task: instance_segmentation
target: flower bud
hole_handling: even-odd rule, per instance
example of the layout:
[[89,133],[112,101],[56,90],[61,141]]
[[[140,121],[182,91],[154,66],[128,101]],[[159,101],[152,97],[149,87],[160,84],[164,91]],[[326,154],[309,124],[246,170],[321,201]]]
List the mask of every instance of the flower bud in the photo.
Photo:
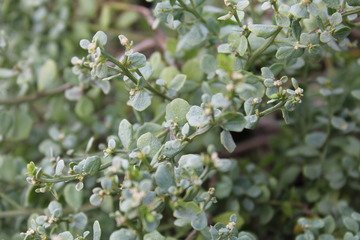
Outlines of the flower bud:
[[123,35],[119,35],[118,37],[122,46],[128,46],[129,45],[129,41],[128,38]]

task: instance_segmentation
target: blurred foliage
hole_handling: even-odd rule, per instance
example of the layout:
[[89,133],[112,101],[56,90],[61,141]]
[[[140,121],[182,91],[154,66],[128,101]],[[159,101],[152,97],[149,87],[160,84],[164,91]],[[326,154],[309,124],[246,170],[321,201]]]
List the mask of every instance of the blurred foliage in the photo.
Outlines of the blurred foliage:
[[[360,239],[360,203],[358,199],[360,171],[360,63],[358,41],[360,3],[356,0],[270,1],[227,0],[223,2],[199,0],[132,1],[62,0],[0,0],[0,239],[146,239],[322,239]],[[255,136],[268,138],[267,133],[255,130],[262,117],[271,120],[278,132],[263,150],[259,147],[245,155],[236,151]],[[249,136],[242,131],[255,128]]]

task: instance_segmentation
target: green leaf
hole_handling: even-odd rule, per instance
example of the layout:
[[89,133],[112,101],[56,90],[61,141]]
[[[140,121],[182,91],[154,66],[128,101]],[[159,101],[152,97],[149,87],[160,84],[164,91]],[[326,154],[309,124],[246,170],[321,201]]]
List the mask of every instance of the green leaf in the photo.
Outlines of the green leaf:
[[215,72],[217,68],[218,67],[216,58],[212,55],[208,54],[206,54],[202,56],[200,63],[200,67],[202,71],[208,75],[209,75],[209,78],[212,78],[215,74]]
[[10,112],[6,111],[2,109],[0,111],[0,138],[3,137],[5,137],[8,132],[10,129],[13,123],[13,118]]
[[146,56],[140,53],[136,52],[129,55],[128,56],[128,68],[132,70],[134,69],[138,69],[145,66],[146,62]]
[[153,77],[157,78],[160,74],[163,69],[165,69],[165,65],[163,61],[160,53],[158,52],[154,52],[151,56],[149,60],[151,68],[152,68],[153,72]]
[[291,26],[293,36],[298,40],[300,40],[300,38],[302,30],[300,23],[300,20],[302,19],[300,19],[292,21]]
[[136,240],[137,238],[137,236],[135,232],[131,230],[123,228],[121,229],[116,231],[111,234],[109,240]]
[[133,128],[131,124],[131,123],[128,122],[128,120],[124,119],[120,122],[118,130],[118,135],[122,144],[123,145],[125,149],[129,149],[132,142],[133,134]]
[[248,48],[248,41],[247,39],[243,34],[240,38],[239,44],[237,48],[237,51],[240,56],[244,56]]
[[[354,89],[356,90],[352,90],[351,93],[352,96],[357,99],[360,100],[360,89]],[[1,120],[1,116],[0,118]]]
[[[14,112],[12,118],[13,119],[12,126],[8,132],[8,137],[12,139],[13,140],[17,141],[25,139],[29,137],[33,124],[33,120],[26,110],[24,109],[19,109]],[[3,124],[5,123],[0,123]]]
[[137,143],[137,147],[142,150],[149,146],[150,148],[150,152],[147,154],[151,157],[152,157],[157,153],[161,146],[161,143],[159,139],[155,137],[152,133],[145,133],[138,138]]
[[183,65],[181,70],[183,74],[185,74],[187,77],[188,83],[189,81],[194,82],[201,82],[203,78],[204,75],[202,71],[199,71],[201,68],[199,60],[196,58],[189,60]]
[[86,227],[88,220],[87,216],[82,212],[75,214],[72,217],[72,222],[68,225],[73,229],[82,230]]
[[180,73],[179,72],[175,67],[171,66],[163,68],[161,72],[160,73],[160,79],[162,79],[168,83],[170,83],[170,81],[174,78],[175,78],[176,75]]
[[209,116],[205,116],[204,111],[201,107],[197,106],[192,106],[189,110],[187,114],[186,113],[186,118],[190,126],[196,127],[200,127],[204,126],[208,124],[210,120],[210,118]]
[[282,27],[286,27],[285,28],[290,26],[290,19],[286,16],[278,13],[276,14],[275,15],[275,20],[277,25]]
[[310,133],[305,136],[305,141],[307,145],[312,146],[316,148],[319,148],[325,143],[327,136],[326,134],[322,132],[317,131],[315,132]]
[[305,177],[311,180],[315,180],[315,179],[319,178],[322,172],[322,166],[319,164],[308,164],[303,167],[303,173]]
[[320,41],[324,43],[326,43],[330,42],[333,38],[330,32],[328,31],[323,31],[320,35]]
[[269,223],[274,216],[275,215],[275,211],[273,207],[269,206],[266,206],[266,205],[260,209],[260,223],[263,225],[267,224],[268,223]]
[[76,211],[78,211],[82,205],[82,191],[77,191],[75,187],[76,184],[72,183],[68,184],[67,184],[64,189],[64,197],[67,204]]
[[341,25],[339,27],[338,25],[333,33],[333,37],[339,41],[343,40],[344,39],[349,35],[350,35],[350,34],[352,30],[350,27]]
[[96,220],[93,225],[93,240],[100,240],[101,238],[101,228],[99,222]]
[[276,58],[279,59],[285,59],[291,57],[294,51],[294,47],[292,46],[283,46],[279,48],[276,53]]
[[16,71],[12,69],[0,68],[0,79],[5,79],[10,78],[16,76],[17,72],[16,74]]
[[151,105],[151,101],[152,97],[147,91],[143,90],[137,90],[132,96],[131,95],[127,104],[130,106],[131,106],[137,111],[143,111]]
[[181,156],[178,162],[179,167],[185,169],[189,171],[193,170],[200,169],[203,167],[203,164],[201,156],[196,154],[188,154]]
[[232,52],[232,49],[230,44],[224,43],[225,44],[220,44],[217,48],[218,53],[228,54]]
[[207,225],[207,217],[205,213],[206,212],[201,212],[197,214],[196,215],[191,221],[191,225],[195,230],[200,231],[206,227]]
[[51,201],[48,206],[49,213],[53,216],[55,217],[59,217],[63,214],[63,210],[62,206],[59,202],[55,201]]
[[223,130],[220,135],[220,140],[222,144],[228,152],[233,152],[235,150],[236,146],[236,145],[229,131]]
[[336,228],[336,224],[334,218],[330,215],[329,215],[324,218],[324,224],[325,222],[324,228],[325,232],[330,233],[332,233]]
[[265,87],[261,78],[260,77],[249,74],[245,76],[245,82],[238,83],[235,90],[238,94],[241,99],[245,101],[250,98],[262,98],[265,92]]
[[145,133],[149,132],[153,134],[157,134],[158,133],[164,129],[161,125],[154,123],[150,122],[146,122],[138,128],[136,130],[136,137],[138,137]]
[[97,156],[90,156],[92,157],[87,157],[84,162],[83,168],[83,172],[88,173],[86,174],[92,175],[96,174],[98,172],[101,165],[101,159]]
[[[140,17],[139,13],[130,11],[129,12],[125,12],[125,10],[118,19],[118,20],[116,23],[118,28],[121,29],[128,29],[132,27],[132,25],[136,24]],[[111,10],[111,6],[109,6],[110,8]]]
[[187,76],[183,74],[179,74],[177,75],[171,80],[169,86],[167,86],[171,89],[178,91],[184,86]]
[[323,0],[325,3],[329,8],[338,9],[340,6],[340,0]]
[[238,239],[241,240],[255,240],[257,239],[254,234],[253,234],[249,232],[241,231],[240,233],[239,231]]
[[353,218],[349,217],[344,217],[343,220],[343,222],[346,228],[351,231],[355,233],[358,233],[359,229],[359,225]]
[[257,36],[259,37],[266,38],[267,38],[273,35],[278,29],[279,28],[275,25],[259,24],[252,24],[248,26],[249,30]]
[[182,50],[188,50],[194,48],[202,43],[207,39],[208,31],[206,27],[204,25],[200,24],[195,24],[197,25],[193,25],[189,32],[188,32],[180,38],[179,42],[178,42],[176,50],[179,52]]
[[360,1],[358,0],[346,0],[346,1],[349,5],[350,6],[360,6]]
[[67,231],[60,233],[58,236],[59,240],[73,240],[74,238],[70,232],[68,231]]
[[252,198],[256,198],[260,196],[262,192],[260,187],[259,187],[255,185],[252,186],[246,190],[246,194],[250,197]]
[[158,232],[159,231],[153,231],[155,232],[148,233],[144,235],[144,240],[163,240],[167,239]]
[[[185,222],[189,222],[190,223],[193,218],[199,213],[201,212],[201,210],[199,206],[194,202],[193,201],[187,202],[179,201],[178,204],[173,213],[174,217],[185,220]],[[180,226],[176,224],[176,223],[174,224],[178,226]]]
[[166,106],[166,114],[165,118],[167,121],[171,120],[177,123],[181,126],[185,124],[187,122],[186,117],[186,115],[189,111],[190,107],[189,103],[186,100],[178,98],[173,100]]
[[171,186],[175,186],[175,183],[173,169],[170,163],[161,163],[158,167],[154,175],[155,181],[157,185],[163,193],[164,192],[168,192],[168,190]]
[[239,10],[243,10],[247,7],[248,7],[250,3],[249,0],[238,0],[236,5],[236,9]]
[[104,6],[101,11],[101,13],[99,19],[99,24],[101,29],[108,29],[109,26],[111,22],[112,16],[112,14],[110,6]]
[[337,12],[336,12],[330,16],[329,21],[332,26],[336,26],[342,23],[342,17],[341,13]]
[[337,116],[331,118],[331,123],[333,127],[340,130],[345,131],[348,129],[349,125],[343,118],[339,117],[335,117]]
[[80,118],[84,119],[90,116],[94,111],[94,106],[92,101],[87,97],[84,96],[80,98],[80,99],[76,104],[75,108],[75,112]]
[[360,222],[360,213],[356,212],[353,212],[351,215],[352,218],[357,221]]
[[[228,224],[230,217],[235,214],[234,213],[233,211],[229,211],[221,213],[220,214],[213,217],[214,222],[221,223],[225,225]],[[237,213],[235,213],[236,219],[235,223],[237,224],[234,226],[238,229],[242,227],[245,222],[245,220]]]
[[243,131],[243,130],[245,127],[247,122],[243,114],[239,113],[231,112],[229,112],[225,114],[220,118],[225,122],[222,124],[222,128],[228,131],[239,132]]
[[290,13],[296,18],[307,18],[308,16],[307,8],[305,4],[301,3],[296,4],[292,5],[290,9]]
[[57,81],[58,72],[57,65],[55,61],[51,59],[48,59],[41,67],[39,70],[38,75],[38,83],[37,81],[38,86],[38,90],[41,91],[48,89],[54,88],[57,84],[56,79]]
[[291,165],[281,173],[280,182],[282,184],[285,186],[286,186],[294,182],[298,176],[301,170],[299,166],[295,165]]
[[227,198],[231,194],[233,186],[233,182],[232,179],[227,176],[222,176],[220,180],[220,181],[217,182],[215,188],[215,196],[220,199],[224,199]]

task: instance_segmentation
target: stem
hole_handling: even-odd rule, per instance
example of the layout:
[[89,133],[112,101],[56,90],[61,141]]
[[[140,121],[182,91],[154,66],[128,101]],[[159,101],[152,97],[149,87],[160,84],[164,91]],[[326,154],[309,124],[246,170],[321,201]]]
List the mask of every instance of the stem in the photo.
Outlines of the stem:
[[179,150],[172,154],[171,155],[169,158],[173,158],[174,157],[179,153],[194,139],[198,136],[203,134],[210,130],[214,125],[207,125],[207,126],[200,129],[195,132],[191,135],[184,141],[179,149]]
[[194,9],[189,8],[183,1],[184,0],[178,0],[178,2],[183,9],[188,12],[192,14],[197,18],[203,23],[206,24],[206,22],[204,18]]
[[6,218],[22,216],[26,216],[30,215],[34,213],[40,213],[43,211],[40,209],[32,209],[28,210],[26,209],[22,209],[20,210],[16,210],[4,211],[0,212],[0,219],[2,218]]
[[[118,60],[108,53],[104,51],[102,51],[102,53],[107,59],[107,60],[111,62],[120,68],[124,75],[125,75],[135,84],[137,84],[137,80],[138,81],[134,75],[120,62]],[[160,92],[154,88],[144,79],[144,80],[147,84],[148,85],[144,86],[145,88],[154,94],[164,99],[171,101],[172,99],[169,97]]]
[[250,67],[259,56],[260,55],[273,43],[276,37],[280,32],[282,29],[282,27],[278,27],[278,28],[273,34],[270,38],[268,38],[266,42],[264,44],[254,51],[252,55],[247,62],[245,66],[245,70],[250,68]]
[[343,12],[342,15],[344,17],[354,14],[360,13],[360,8],[357,8],[353,9]]
[[144,122],[143,116],[142,116],[141,112],[139,112],[134,109],[133,108],[133,112],[138,123],[139,122],[141,124],[145,123]]
[[166,128],[165,130],[156,135],[156,138],[160,138],[164,136],[167,136],[165,135],[169,132],[168,131]]
[[236,10],[235,11],[234,9],[233,14],[240,28],[242,28],[242,25]]
[[172,99],[160,92],[152,86],[149,82],[145,80],[145,78],[141,72],[139,71],[141,70],[136,70],[137,74],[142,78],[147,85],[147,86],[144,87],[146,88],[155,94],[167,100],[171,101]]
[[0,198],[4,199],[7,202],[14,207],[18,209],[23,209],[22,206],[21,206],[15,201],[10,197],[8,196],[4,193],[0,192]]
[[280,102],[273,106],[257,114],[260,117],[264,116],[276,111],[282,107],[283,107],[283,106],[285,103],[285,101],[280,101]]
[[[79,176],[77,173],[76,175],[62,176],[63,177],[53,178],[45,178],[41,177],[38,179],[40,182],[47,183],[52,183],[65,182],[74,180],[78,178]],[[100,171],[104,170],[113,164],[111,163],[113,162],[109,162],[101,165],[98,171],[100,172]]]
[[37,92],[37,93],[31,95],[23,96],[13,99],[1,99],[0,101],[0,105],[15,105],[27,102],[30,102],[38,100],[42,98],[50,96],[55,95],[62,93],[66,90],[74,86],[68,83],[59,87],[46,91]]
[[[178,2],[183,9],[188,12],[195,16],[196,18],[200,20],[200,22],[201,22],[206,26],[207,26],[207,22],[206,21],[201,15],[199,12],[197,12],[195,8],[193,9],[189,8],[184,2],[183,0],[178,0]],[[212,28],[208,28],[212,33],[216,35],[217,33]]]
[[197,232],[194,228],[186,238],[185,240],[191,240],[195,239],[195,238],[197,234]]
[[[0,219],[2,218],[17,217],[22,216],[26,216],[30,215],[34,213],[39,213],[39,214],[43,212],[43,209],[29,209],[23,208],[19,210],[15,210],[5,211],[0,212]],[[83,212],[87,212],[96,209],[97,207],[88,204],[78,210],[80,211]],[[69,213],[73,213],[74,211],[70,208],[66,208],[65,210],[64,208],[64,213],[68,214]]]

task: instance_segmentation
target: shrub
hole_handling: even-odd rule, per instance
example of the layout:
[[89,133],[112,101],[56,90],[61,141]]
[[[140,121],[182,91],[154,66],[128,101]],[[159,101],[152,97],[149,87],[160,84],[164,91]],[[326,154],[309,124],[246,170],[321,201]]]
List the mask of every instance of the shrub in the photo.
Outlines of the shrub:
[[[223,2],[200,0],[174,0],[152,1],[153,11],[136,3],[84,0],[33,1],[3,0],[1,9],[0,56],[0,122],[0,210],[1,239],[108,239],[112,240],[199,239],[359,239],[360,203],[355,197],[360,188],[359,181],[360,65],[357,40],[359,23],[360,4],[358,0],[273,0],[267,1],[227,0]],[[272,128],[276,136],[268,135]],[[91,33],[102,28],[91,37]]]

